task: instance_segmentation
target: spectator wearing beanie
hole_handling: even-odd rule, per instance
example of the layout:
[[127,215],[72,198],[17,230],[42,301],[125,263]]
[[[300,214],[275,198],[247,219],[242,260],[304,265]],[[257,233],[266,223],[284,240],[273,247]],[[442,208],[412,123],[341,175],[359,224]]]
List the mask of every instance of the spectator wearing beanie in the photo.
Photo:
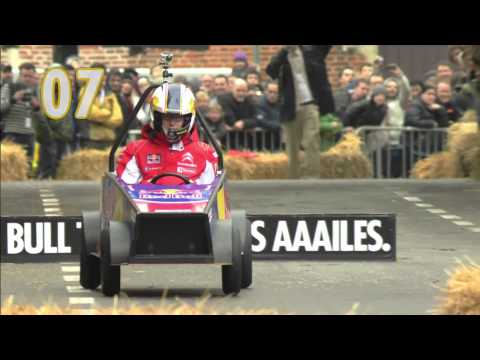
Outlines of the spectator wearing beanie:
[[231,75],[236,77],[239,78],[245,79],[247,74],[248,68],[248,58],[245,52],[241,51],[239,51],[234,54],[234,66],[232,70],[232,74]]

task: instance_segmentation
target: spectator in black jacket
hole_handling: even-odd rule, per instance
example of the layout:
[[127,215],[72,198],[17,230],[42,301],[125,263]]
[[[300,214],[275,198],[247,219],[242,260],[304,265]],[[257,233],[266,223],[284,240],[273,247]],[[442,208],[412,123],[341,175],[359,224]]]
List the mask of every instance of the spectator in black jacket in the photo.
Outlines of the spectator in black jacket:
[[11,67],[7,68],[4,64],[0,64],[0,97],[1,101],[0,110],[1,115],[0,118],[0,141],[4,140],[3,139],[3,132],[4,122],[2,121],[4,116],[8,111],[10,107],[11,93],[10,95],[11,81],[10,75],[11,71]]
[[361,101],[367,98],[369,93],[370,89],[368,82],[364,80],[358,80],[356,86],[351,93],[345,88],[336,93],[335,98],[335,114],[343,121],[345,121],[346,112],[348,107],[353,104]]
[[257,126],[265,131],[257,135],[257,144],[260,144],[261,149],[267,149],[271,151],[276,151],[281,149],[281,135],[282,137],[281,128],[280,115],[279,92],[278,85],[275,81],[266,82],[265,89],[265,93],[260,99],[257,105]]
[[[405,126],[409,127],[413,127],[426,130],[422,132],[407,133],[405,138],[406,148],[407,168],[409,169],[413,166],[415,162],[433,153],[442,151],[444,140],[443,133],[431,130],[438,128],[445,128],[449,126],[448,114],[444,107],[436,103],[436,97],[435,88],[425,84],[420,95],[410,106],[407,111],[405,119]],[[411,158],[414,162],[409,162]]]
[[40,102],[38,96],[38,81],[36,69],[34,65],[30,63],[23,63],[19,68],[20,72],[18,82],[11,84],[8,94],[11,100],[5,104],[1,118],[3,125],[3,136],[24,147],[27,152],[27,156],[31,159],[33,158],[36,131],[38,122],[42,120],[40,109]]
[[[266,70],[267,74],[274,80],[278,79],[280,92],[280,119],[285,125],[285,132],[287,140],[287,150],[289,158],[289,178],[299,178],[303,169],[304,175],[318,174],[320,143],[320,114],[328,114],[334,112],[335,108],[331,87],[328,77],[325,60],[333,45],[288,45],[280,50],[271,60]],[[300,165],[300,151],[305,151],[305,162],[302,170]]]
[[259,88],[261,92],[263,89],[260,83],[260,76],[259,72],[255,69],[252,68],[248,70],[246,74],[246,81],[248,86],[255,86]]
[[12,84],[13,82],[13,76],[12,67],[13,66],[9,65],[0,64],[1,82],[4,83]]
[[449,126],[448,114],[444,107],[436,103],[435,104],[436,98],[435,88],[430,86],[425,85],[420,96],[410,106],[406,114],[405,125],[408,126],[424,129],[441,128],[445,128]]
[[278,84],[274,81],[267,83],[265,93],[261,98],[257,106],[257,126],[265,130],[276,131],[281,131],[280,115],[279,96]]
[[224,97],[220,98],[220,104],[224,110],[225,114],[225,119],[228,131],[242,131],[246,129],[252,129],[256,127],[256,109],[252,100],[247,96],[248,92],[248,89],[246,81],[242,79],[236,79],[232,94],[226,94]]
[[372,95],[370,99],[366,99],[351,105],[347,110],[345,120],[345,126],[348,128],[358,128],[364,126],[381,126],[388,113],[388,107],[386,103],[387,91],[384,86],[378,86],[372,91]]
[[436,91],[436,95],[437,99],[436,103],[443,106],[446,109],[450,123],[454,123],[458,121],[463,115],[463,113],[459,107],[456,103],[453,97],[452,90],[450,83],[441,81],[437,84]]
[[217,102],[218,104],[218,98],[222,96],[223,96],[229,92],[228,79],[225,75],[216,75],[214,79],[213,90],[212,94],[210,97],[212,102]]

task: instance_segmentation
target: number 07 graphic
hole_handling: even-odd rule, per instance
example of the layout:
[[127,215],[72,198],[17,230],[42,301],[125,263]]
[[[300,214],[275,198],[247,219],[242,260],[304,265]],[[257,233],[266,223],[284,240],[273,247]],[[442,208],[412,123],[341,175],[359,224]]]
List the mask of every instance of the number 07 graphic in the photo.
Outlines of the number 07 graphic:
[[[56,67],[46,71],[41,82],[40,93],[40,99],[42,110],[50,119],[57,120],[63,119],[69,112],[71,108],[72,98],[72,83],[66,70],[62,67]],[[89,114],[90,109],[102,85],[104,74],[104,70],[100,68],[80,68],[76,70],[76,79],[86,83],[80,92],[80,96],[75,116],[78,119],[87,119]]]

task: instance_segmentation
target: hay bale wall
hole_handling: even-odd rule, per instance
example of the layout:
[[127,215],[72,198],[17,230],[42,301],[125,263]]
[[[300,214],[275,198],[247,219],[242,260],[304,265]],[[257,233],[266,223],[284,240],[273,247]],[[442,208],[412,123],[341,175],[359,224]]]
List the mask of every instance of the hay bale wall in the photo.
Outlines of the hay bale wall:
[[480,130],[476,121],[476,114],[473,112],[467,112],[463,118],[457,123],[451,126],[448,131],[447,151],[439,154],[434,154],[427,158],[418,162],[412,170],[411,177],[418,179],[459,178],[470,177],[480,180]]
[[29,165],[27,155],[25,149],[21,146],[10,141],[3,141],[0,145],[0,181],[23,181],[28,179]]
[[[371,162],[362,151],[362,143],[360,138],[353,134],[347,134],[339,143],[328,151],[319,155],[319,174],[315,175],[320,178],[329,179],[371,178],[373,175],[373,167]],[[227,170],[227,175],[230,180],[252,180],[275,179],[288,179],[288,157],[285,153],[273,154],[259,153],[256,157],[252,158],[235,157],[225,156],[225,166]]]
[[[325,153],[319,155],[320,167],[319,178],[365,178],[372,177],[373,172],[371,163],[361,150],[361,140],[353,134],[348,134],[342,141]],[[254,156],[224,156],[224,162],[229,180],[249,180],[288,179],[288,156],[284,153],[275,154],[265,153],[259,153]],[[57,174],[57,180],[100,180],[107,169],[109,151],[86,149],[75,152],[61,160]],[[117,153],[117,157],[124,150],[120,148]]]

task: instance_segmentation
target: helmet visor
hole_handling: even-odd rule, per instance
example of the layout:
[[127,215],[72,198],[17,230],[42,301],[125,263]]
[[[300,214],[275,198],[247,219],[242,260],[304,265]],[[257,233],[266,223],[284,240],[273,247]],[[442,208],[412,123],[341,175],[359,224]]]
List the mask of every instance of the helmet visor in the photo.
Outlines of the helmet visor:
[[165,112],[168,114],[181,114],[182,105],[181,100],[181,87],[179,86],[169,86],[167,95]]

